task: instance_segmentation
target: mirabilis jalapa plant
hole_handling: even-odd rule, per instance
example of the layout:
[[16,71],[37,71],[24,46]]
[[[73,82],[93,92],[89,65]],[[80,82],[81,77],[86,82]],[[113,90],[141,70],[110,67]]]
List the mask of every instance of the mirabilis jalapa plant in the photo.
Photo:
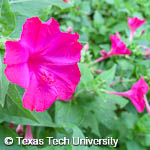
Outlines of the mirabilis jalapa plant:
[[[82,45],[78,42],[79,36],[76,32],[75,34],[61,32],[59,26],[58,22],[52,18],[43,24],[38,17],[34,17],[27,20],[23,26],[23,29],[20,40],[16,41],[8,41],[5,43],[6,49],[4,60],[4,64],[7,64],[5,71],[5,74],[9,81],[19,85],[26,89],[23,98],[23,105],[26,109],[35,110],[40,112],[44,111],[50,107],[52,103],[53,103],[58,99],[65,101],[71,98],[80,80],[81,75],[77,63],[80,61]],[[129,98],[139,112],[143,112],[145,105],[150,115],[150,108],[146,99],[144,95],[148,92],[148,86],[142,77],[129,91],[125,92],[106,92],[109,94],[113,94],[123,96]],[[132,53],[127,47],[125,43],[121,41],[121,37],[119,33],[110,36],[112,46],[110,51],[108,54],[104,49],[101,52],[102,57],[94,61],[99,62],[105,59],[115,55],[131,55]],[[128,23],[131,31],[132,37],[137,28],[143,24],[145,20],[140,21],[137,17],[135,18],[128,18]]]

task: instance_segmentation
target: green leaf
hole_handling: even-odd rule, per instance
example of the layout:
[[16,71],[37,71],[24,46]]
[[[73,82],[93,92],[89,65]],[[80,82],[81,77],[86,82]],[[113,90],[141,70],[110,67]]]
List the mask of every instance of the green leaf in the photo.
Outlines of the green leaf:
[[68,7],[72,5],[71,4],[67,4],[60,0],[41,0],[43,1],[39,0],[14,0],[16,1],[11,1],[10,4],[11,8],[13,12],[18,13],[21,15],[29,17],[38,16],[41,14],[42,10],[43,10],[48,7],[48,6],[53,5],[57,6],[63,9]]
[[[17,145],[16,137],[18,136],[14,131],[1,125],[0,126],[0,140],[1,150],[23,150],[25,149],[21,146]],[[12,137],[14,140],[14,144],[10,146],[6,146],[4,143],[4,139],[7,137]]]
[[96,25],[100,25],[104,23],[104,19],[100,13],[99,11],[96,11],[94,15],[94,24]]
[[55,102],[56,110],[55,108],[56,112],[55,119],[58,124],[64,123],[68,123],[77,124],[75,125],[79,124],[81,124],[79,123],[83,120],[84,116],[84,113],[82,107],[79,106],[81,105],[76,104],[71,101],[67,102],[56,101],[56,104]]
[[116,113],[115,114],[115,110],[117,110],[117,105],[121,107],[121,108],[125,106],[127,103],[127,101],[123,98],[122,97],[114,98],[109,95],[108,96],[104,101],[104,99],[100,97],[96,97],[98,98],[92,102],[89,107],[86,108],[89,109],[89,110],[94,112],[94,115],[98,121],[104,125],[109,129],[111,130],[115,130],[117,127],[119,119]]
[[116,64],[110,69],[105,71],[101,74],[98,76],[97,77],[95,80],[106,81],[107,85],[111,85],[110,84],[113,80],[115,76],[116,70]]
[[15,26],[15,16],[11,10],[9,5],[9,1],[7,0],[3,0],[1,8],[1,9],[0,24],[2,25],[1,32],[2,35],[7,36],[14,30]]
[[140,118],[137,124],[139,131],[146,134],[150,134],[150,118],[148,114],[146,114]]
[[[62,123],[62,125],[65,129],[65,127],[72,129],[73,132],[72,137],[76,138],[75,139],[75,143],[77,139],[78,138],[85,139],[85,137],[80,128],[79,129],[76,125],[68,123]],[[77,146],[72,145],[72,150],[88,150],[88,147],[86,146],[79,146],[81,145]]]
[[23,15],[16,14],[15,17],[16,15],[16,27],[14,31],[10,36],[16,38],[20,38],[21,33],[22,31],[22,27],[28,17]]
[[87,68],[89,67],[84,64],[79,63],[80,73],[81,71],[81,77],[80,82],[78,86],[81,88],[87,88],[92,86],[94,79],[94,78],[89,68]]
[[128,150],[146,150],[146,149],[134,141],[130,141],[126,143],[127,149]]
[[54,5],[61,8],[62,9],[68,8],[68,7],[72,6],[72,4],[64,3],[63,1],[59,0],[41,0],[43,1],[39,0],[14,0],[10,2],[10,5],[12,10],[15,14],[16,18],[16,28],[14,32],[13,32],[11,36],[17,38],[19,38],[22,31],[22,27],[27,18],[38,16],[41,16],[42,11],[50,6]]
[[1,54],[4,52],[1,52],[0,55],[0,70],[1,68],[0,73],[0,103],[3,108],[5,102],[5,98],[7,91],[9,83],[9,82],[5,76],[4,74],[4,70],[6,66],[6,65],[3,64],[3,56],[5,55]]

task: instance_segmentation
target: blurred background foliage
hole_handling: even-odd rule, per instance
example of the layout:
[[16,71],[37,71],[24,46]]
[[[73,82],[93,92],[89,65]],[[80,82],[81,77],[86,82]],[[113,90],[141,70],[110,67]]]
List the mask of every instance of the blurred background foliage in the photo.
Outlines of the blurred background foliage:
[[[130,101],[124,98],[118,96],[103,94],[103,89],[119,91],[127,91],[142,75],[150,86],[150,60],[149,56],[143,56],[145,50],[141,48],[142,45],[150,47],[150,26],[149,22],[150,18],[150,1],[144,0],[70,0],[68,4],[60,0],[0,0],[0,52],[1,57],[0,66],[0,137],[0,150],[23,150],[25,149],[30,150],[34,149],[49,150],[57,149],[68,150],[112,150],[116,149],[121,150],[150,150],[150,118],[146,111],[139,115]],[[77,32],[80,36],[80,41],[84,46],[88,41],[89,45],[89,49],[87,50],[83,47],[81,61],[79,65],[82,75],[81,80],[74,95],[73,100],[66,103],[59,101],[55,102],[50,109],[41,113],[31,112],[23,108],[21,100],[25,90],[8,82],[3,72],[5,67],[3,63],[4,47],[4,42],[7,40],[17,40],[20,36],[22,30],[22,26],[26,19],[38,15],[43,22],[47,21],[50,17],[54,17],[60,24],[61,30],[65,32],[70,25],[73,29],[73,32]],[[104,138],[111,137],[119,139],[119,143],[117,148],[110,146],[105,147],[101,146],[93,146],[89,147],[85,146],[80,146],[76,147],[72,145],[68,146],[57,146],[55,147],[46,145],[41,147],[18,146],[15,144],[10,147],[5,146],[3,141],[6,136],[13,137],[17,136],[15,129],[8,129],[8,123],[14,123],[16,128],[17,124],[31,125],[34,138],[43,138],[50,136],[57,138],[61,138],[65,136],[69,138],[73,137]],[[100,56],[99,52],[102,48],[109,52],[111,45],[109,35],[116,33],[114,32],[119,32],[123,41],[127,44],[133,55],[129,56],[115,56],[96,64],[92,62]],[[134,38],[133,43],[129,42],[129,29],[127,23],[127,17],[134,17],[136,16],[141,19],[146,18],[146,23],[138,29]],[[113,80],[114,86],[110,86]],[[150,93],[146,96],[150,99]],[[100,74],[100,70],[105,71]],[[144,34],[140,33],[144,30]]]

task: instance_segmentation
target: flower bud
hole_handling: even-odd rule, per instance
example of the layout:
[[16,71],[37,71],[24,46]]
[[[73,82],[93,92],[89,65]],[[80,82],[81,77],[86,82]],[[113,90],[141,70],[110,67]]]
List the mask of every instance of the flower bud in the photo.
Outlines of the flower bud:
[[72,27],[68,27],[67,29],[67,33],[72,33],[73,29]]
[[22,136],[24,133],[24,126],[20,124],[19,124],[16,129],[16,133],[17,133]]

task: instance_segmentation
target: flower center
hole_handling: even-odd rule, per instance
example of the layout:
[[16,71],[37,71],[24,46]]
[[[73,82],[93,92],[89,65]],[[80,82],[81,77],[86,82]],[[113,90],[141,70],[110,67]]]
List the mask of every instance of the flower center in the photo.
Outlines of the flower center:
[[40,84],[45,84],[45,83],[49,86],[51,86],[55,81],[54,77],[50,74],[47,74],[45,71],[40,77]]

